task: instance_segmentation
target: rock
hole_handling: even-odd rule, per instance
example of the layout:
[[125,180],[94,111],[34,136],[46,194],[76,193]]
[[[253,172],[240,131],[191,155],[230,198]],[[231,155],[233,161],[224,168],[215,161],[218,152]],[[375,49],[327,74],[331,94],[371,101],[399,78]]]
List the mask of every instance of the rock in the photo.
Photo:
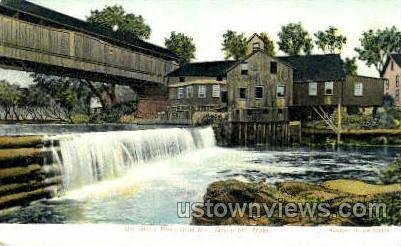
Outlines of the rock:
[[381,195],[387,193],[401,192],[401,184],[384,185],[380,185],[368,184],[361,181],[353,180],[334,180],[332,181],[328,181],[323,184],[323,186],[329,189],[336,190],[338,191],[355,195],[361,195],[366,196],[371,195]]
[[[232,180],[214,182],[208,186],[204,199],[203,213],[201,217],[192,215],[192,224],[199,225],[302,225],[336,225],[359,226],[387,224],[400,224],[401,184],[389,185],[374,185],[355,180],[338,180],[328,181],[321,185],[299,182],[285,182],[277,184],[276,187],[263,183],[250,183]],[[371,216],[367,213],[362,216],[356,213],[351,216],[339,216],[340,206],[346,203],[352,207],[362,202],[366,206],[384,201],[388,210],[389,219]],[[206,207],[211,203],[214,207],[217,204],[223,204],[228,212],[222,217],[221,213],[225,209],[215,210]],[[280,213],[278,206],[285,210],[286,207],[297,206],[297,213]],[[307,206],[315,208],[316,214],[305,213]],[[245,206],[242,216],[238,211]],[[319,206],[324,206],[325,210],[318,210]],[[231,209],[237,205],[238,210]]]

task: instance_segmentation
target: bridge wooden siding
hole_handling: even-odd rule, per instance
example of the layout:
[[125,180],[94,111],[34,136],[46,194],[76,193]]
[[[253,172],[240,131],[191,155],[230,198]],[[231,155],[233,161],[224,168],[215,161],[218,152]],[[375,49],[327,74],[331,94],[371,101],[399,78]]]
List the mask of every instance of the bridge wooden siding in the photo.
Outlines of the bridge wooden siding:
[[175,61],[153,56],[113,45],[100,39],[84,33],[35,24],[0,14],[0,57],[21,61],[26,61],[35,63],[80,70],[100,74],[116,76],[128,79],[125,83],[129,84],[136,81],[159,83],[165,83],[165,75],[178,67]]

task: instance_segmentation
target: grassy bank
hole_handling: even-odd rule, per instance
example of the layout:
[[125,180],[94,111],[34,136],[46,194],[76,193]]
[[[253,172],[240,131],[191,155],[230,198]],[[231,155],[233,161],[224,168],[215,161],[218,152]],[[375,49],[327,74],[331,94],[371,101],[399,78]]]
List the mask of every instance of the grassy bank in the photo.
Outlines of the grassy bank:
[[[401,146],[401,129],[343,129],[341,132],[341,145],[350,146]],[[323,129],[303,128],[302,131],[303,139],[303,143],[307,145],[335,145],[337,137],[335,132],[333,130]]]

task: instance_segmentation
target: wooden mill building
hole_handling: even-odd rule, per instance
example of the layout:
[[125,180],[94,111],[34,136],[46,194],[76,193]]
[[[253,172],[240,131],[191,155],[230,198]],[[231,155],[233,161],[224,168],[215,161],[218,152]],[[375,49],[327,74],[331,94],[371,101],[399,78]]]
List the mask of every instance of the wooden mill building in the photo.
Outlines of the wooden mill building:
[[358,76],[346,75],[341,57],[335,54],[329,54],[327,55],[291,56],[283,57],[278,58],[294,68],[293,87],[293,98],[294,102],[291,111],[291,119],[303,119],[313,111],[312,107],[319,107],[330,113],[339,105],[346,108],[349,113],[356,113],[363,108],[372,107],[379,107],[383,105],[383,93],[384,79],[362,76]]
[[286,63],[277,58],[268,56],[265,52],[260,49],[255,51],[242,60],[238,62],[228,70],[227,74],[228,88],[228,110],[232,131],[232,141],[242,144],[255,143],[265,143],[270,140],[273,143],[284,143],[288,142],[289,132],[289,117],[288,110],[293,102],[293,68]]
[[[250,55],[239,61],[221,61],[194,63],[186,64],[168,75],[169,99],[172,111],[182,118],[191,117],[193,113],[198,111],[219,112],[228,112],[232,132],[233,142],[238,142],[242,144],[249,143],[255,139],[252,135],[261,135],[259,142],[268,139],[275,142],[279,141],[283,143],[287,141],[288,134],[289,108],[292,104],[292,92],[293,68],[279,59],[267,55],[260,49],[255,49]],[[266,138],[270,133],[274,138]]]
[[190,63],[182,66],[176,70],[168,74],[168,86],[171,111],[181,114],[181,117],[191,117],[194,112],[205,111],[212,111],[221,112],[227,110],[227,70],[237,62],[233,61],[214,61],[212,62],[206,62]]

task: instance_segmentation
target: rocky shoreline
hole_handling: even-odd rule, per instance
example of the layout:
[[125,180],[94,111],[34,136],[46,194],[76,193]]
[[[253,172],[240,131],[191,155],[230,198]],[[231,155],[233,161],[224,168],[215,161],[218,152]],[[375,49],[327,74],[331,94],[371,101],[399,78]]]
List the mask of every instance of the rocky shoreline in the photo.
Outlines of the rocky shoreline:
[[[374,185],[355,180],[334,180],[325,182],[321,185],[302,182],[287,182],[279,183],[274,186],[263,183],[250,183],[232,180],[214,182],[208,186],[204,199],[204,204],[198,208],[201,212],[192,215],[192,224],[197,225],[249,225],[272,226],[292,225],[305,226],[328,225],[353,226],[399,225],[401,221],[401,184],[385,185]],[[306,207],[314,204],[318,206],[324,204],[326,209],[325,213],[315,213],[311,216],[303,216],[301,212],[284,213],[277,208],[281,206],[284,211],[288,207]],[[371,216],[368,211],[362,217],[360,204],[381,204],[385,203],[385,217],[380,213]],[[228,208],[233,204],[247,205],[252,204],[252,209],[247,208],[244,217]],[[343,204],[351,206],[348,212],[352,213],[352,208],[356,207],[356,213],[346,217],[340,216],[338,212]],[[219,208],[215,207],[206,208],[208,204],[220,204]],[[275,211],[269,214],[272,210],[266,211],[263,206],[270,208],[275,207]],[[224,205],[228,212],[223,217]],[[257,207],[261,208],[259,213]]]

